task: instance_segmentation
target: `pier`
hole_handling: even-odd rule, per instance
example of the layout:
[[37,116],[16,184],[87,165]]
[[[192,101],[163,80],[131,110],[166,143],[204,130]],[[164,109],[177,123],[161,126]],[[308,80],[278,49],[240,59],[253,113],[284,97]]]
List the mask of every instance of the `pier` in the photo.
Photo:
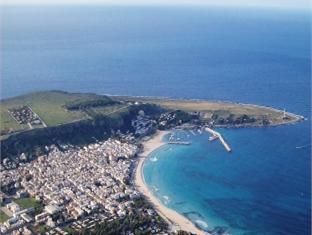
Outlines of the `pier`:
[[184,141],[169,141],[168,144],[184,145],[190,145],[191,143],[192,142]]
[[232,151],[230,147],[219,132],[217,132],[208,127],[206,127],[205,130],[211,134],[212,134],[212,137],[208,139],[211,141],[216,140],[214,139],[219,139],[222,144],[227,151],[230,152]]

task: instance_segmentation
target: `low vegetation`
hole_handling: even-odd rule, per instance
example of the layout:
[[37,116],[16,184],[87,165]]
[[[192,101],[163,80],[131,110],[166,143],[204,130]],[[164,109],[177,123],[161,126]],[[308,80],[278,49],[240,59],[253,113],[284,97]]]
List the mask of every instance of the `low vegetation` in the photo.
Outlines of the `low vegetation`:
[[196,100],[162,99],[158,98],[124,97],[119,97],[119,99],[124,100],[133,100],[144,102],[152,103],[160,106],[167,109],[174,110],[182,110],[186,112],[200,112],[203,114],[201,118],[204,120],[211,120],[213,116],[217,124],[224,125],[228,124],[239,125],[245,123],[255,125],[275,125],[292,122],[298,120],[297,116],[285,113],[285,117],[283,111],[275,109],[262,106],[258,106],[249,104],[244,104],[225,102],[219,102]]
[[152,234],[151,229],[151,225],[156,225],[162,231],[167,231],[168,226],[164,220],[158,215],[147,215],[144,210],[151,209],[151,205],[143,198],[141,198],[134,201],[133,210],[126,215],[125,217],[111,220],[112,221],[106,221],[95,226],[95,228],[91,230],[86,230],[78,232],[71,232],[71,234],[94,234],[117,235],[115,234],[122,235],[126,235],[130,231],[135,235],[143,235]]
[[94,97],[89,97],[80,99],[70,102],[69,102],[65,105],[66,109],[67,109],[71,111],[83,110],[91,108],[100,107],[117,104],[120,103],[106,96],[96,96]]
[[35,234],[43,234],[47,233],[50,229],[48,226],[44,225],[37,225],[39,226],[31,227],[31,229],[34,233]]
[[32,108],[33,111],[40,116],[45,123],[49,126],[52,126],[86,118],[86,115],[82,112],[69,112],[64,106],[66,102],[73,101],[77,99],[81,98],[82,95],[78,94],[71,94],[63,92],[51,91],[47,92],[39,92],[17,97],[4,100],[1,101],[1,107],[0,111],[1,119],[1,135],[8,134],[13,132],[27,130],[29,126],[25,125],[20,125],[12,118],[8,112],[9,109],[13,109],[22,106],[27,105]]
[[21,208],[22,209],[31,208],[31,207],[35,209],[35,213],[38,214],[42,212],[43,210],[43,205],[39,201],[34,198],[21,198],[17,199],[14,199],[14,202],[18,204]]
[[0,211],[0,223],[3,223],[9,219],[10,217],[1,210]]

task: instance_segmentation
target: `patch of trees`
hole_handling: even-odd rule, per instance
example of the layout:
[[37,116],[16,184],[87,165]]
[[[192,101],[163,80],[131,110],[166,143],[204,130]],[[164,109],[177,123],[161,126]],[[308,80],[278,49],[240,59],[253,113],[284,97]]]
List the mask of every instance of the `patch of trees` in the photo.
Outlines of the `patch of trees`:
[[94,107],[100,107],[117,104],[121,102],[112,99],[106,96],[102,96],[100,97],[95,99],[87,100],[77,100],[69,103],[65,105],[66,109],[71,110],[69,111],[83,110]]
[[216,123],[214,124],[225,125],[227,124],[234,125],[248,124],[256,122],[256,119],[245,114],[238,116],[231,114],[227,117],[223,117],[218,115],[219,114],[213,114],[212,116],[212,120]]
[[130,214],[129,214],[124,218],[120,219],[116,219],[112,221],[106,221],[96,226],[94,232],[90,233],[91,234],[100,234],[111,235],[118,234],[122,235],[123,234],[127,234],[127,231],[131,231],[135,234],[137,235],[142,234],[151,234],[149,233],[151,232],[146,229],[143,228],[148,226],[151,222],[151,218],[146,216],[141,215],[140,213],[134,212]]
[[157,226],[159,228],[163,231],[167,230],[168,226],[165,222],[160,216],[156,215],[153,216],[146,214],[144,210],[151,208],[150,204],[143,198],[141,198],[134,201],[133,209],[123,218],[119,218],[104,222],[96,225],[93,231],[85,229],[84,231],[76,232],[72,234],[79,234],[114,235],[122,235],[129,234],[129,230],[135,235],[144,235],[151,234],[151,227]]
[[154,104],[144,103],[146,104],[132,105],[129,108],[129,112],[133,115],[138,115],[138,112],[141,110],[143,110],[145,114],[146,115],[156,118],[160,116],[160,115],[166,111],[165,109],[155,104]]
[[184,123],[189,121],[193,118],[192,117],[190,114],[186,112],[181,110],[177,110],[176,112],[175,110],[175,121],[177,122]]

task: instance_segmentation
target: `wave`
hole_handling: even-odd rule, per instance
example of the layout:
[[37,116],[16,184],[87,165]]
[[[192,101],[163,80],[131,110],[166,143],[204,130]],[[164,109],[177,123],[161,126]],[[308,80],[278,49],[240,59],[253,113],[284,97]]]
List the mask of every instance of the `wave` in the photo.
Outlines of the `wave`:
[[204,221],[200,220],[195,220],[195,223],[199,226],[203,228],[208,228],[208,224]]
[[158,161],[157,157],[156,156],[151,158],[150,157],[150,161],[154,162]]
[[155,186],[152,186],[152,189],[156,192],[160,190]]
[[171,201],[169,196],[165,195],[163,196],[164,200],[164,204],[166,205]]

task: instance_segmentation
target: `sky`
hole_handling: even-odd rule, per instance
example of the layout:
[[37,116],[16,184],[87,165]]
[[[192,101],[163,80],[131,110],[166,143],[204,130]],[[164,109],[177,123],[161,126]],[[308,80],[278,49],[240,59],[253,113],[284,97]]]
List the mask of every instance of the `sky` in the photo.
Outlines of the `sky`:
[[302,8],[307,9],[311,8],[311,0],[0,0],[0,5],[34,5],[41,4],[39,5],[48,4],[97,4],[120,5],[203,5],[226,6],[236,6],[255,7],[294,8]]

